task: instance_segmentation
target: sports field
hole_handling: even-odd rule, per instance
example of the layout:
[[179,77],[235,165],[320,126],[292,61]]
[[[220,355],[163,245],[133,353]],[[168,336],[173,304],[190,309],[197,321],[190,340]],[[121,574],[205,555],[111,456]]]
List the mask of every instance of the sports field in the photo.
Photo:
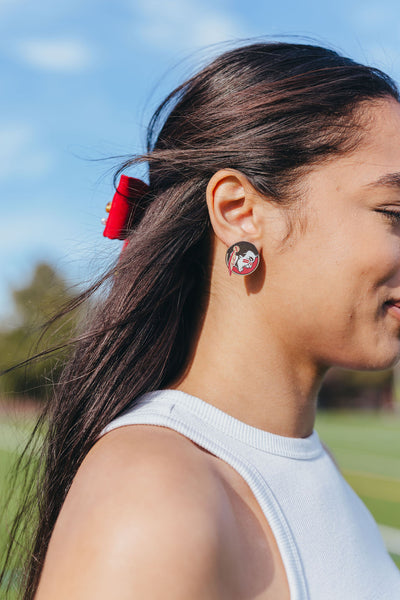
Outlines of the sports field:
[[[400,417],[380,414],[362,413],[326,413],[318,412],[315,428],[321,439],[331,450],[344,476],[372,513],[379,525],[387,548],[400,569]],[[27,438],[32,421],[26,420],[6,419],[0,416],[0,498],[4,497],[7,471]],[[7,545],[7,532],[2,521],[0,527],[0,550]]]
[[345,478],[369,509],[380,527],[385,543],[395,562],[400,569],[400,416],[365,413],[326,413],[318,412],[315,428],[323,442],[329,447]]
[[[5,509],[4,504],[4,499],[8,493],[8,483],[7,476],[12,465],[27,441],[33,424],[33,417],[27,418],[15,417],[6,419],[4,415],[0,415],[0,514],[2,518],[0,520],[0,556],[1,556],[7,544],[9,536],[3,515]],[[7,507],[7,518],[15,510],[16,505],[15,501]],[[13,600],[17,598],[16,594],[7,595],[7,600]],[[0,588],[0,599],[3,600],[2,590]]]

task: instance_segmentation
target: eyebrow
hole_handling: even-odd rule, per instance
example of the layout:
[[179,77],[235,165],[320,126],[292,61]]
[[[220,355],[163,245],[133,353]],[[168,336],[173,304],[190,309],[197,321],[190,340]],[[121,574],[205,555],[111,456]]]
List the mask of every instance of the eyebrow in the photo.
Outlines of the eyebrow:
[[364,187],[368,188],[372,188],[380,186],[390,187],[391,188],[400,189],[400,172],[394,172],[392,173],[388,173],[382,176],[375,181],[368,183]]

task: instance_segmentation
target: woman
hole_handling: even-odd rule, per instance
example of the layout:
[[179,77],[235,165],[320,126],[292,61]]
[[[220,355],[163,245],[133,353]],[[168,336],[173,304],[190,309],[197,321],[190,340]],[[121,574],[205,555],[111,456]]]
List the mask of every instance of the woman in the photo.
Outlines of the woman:
[[[226,52],[174,91],[157,110],[149,126],[148,154],[127,161],[117,173],[143,160],[149,164],[149,187],[123,177],[119,197],[136,197],[136,206],[109,235],[129,240],[119,260],[102,281],[111,282],[109,293],[76,344],[48,412],[50,422],[39,506],[40,518],[27,577],[25,599],[191,599],[392,600],[400,595],[400,574],[387,552],[371,514],[347,484],[314,430],[317,394],[324,376],[332,365],[359,370],[390,368],[400,357],[400,93],[389,76],[318,46],[275,42],[253,44]],[[112,207],[106,229],[119,220]]]

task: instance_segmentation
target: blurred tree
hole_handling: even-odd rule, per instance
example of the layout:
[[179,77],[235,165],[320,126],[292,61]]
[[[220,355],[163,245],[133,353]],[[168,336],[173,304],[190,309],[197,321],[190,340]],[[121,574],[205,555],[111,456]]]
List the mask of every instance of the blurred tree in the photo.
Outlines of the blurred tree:
[[358,371],[336,368],[332,368],[325,378],[319,393],[318,404],[320,408],[327,409],[362,409],[395,411],[394,375],[393,369],[377,371]]
[[[74,296],[69,290],[63,277],[49,264],[43,262],[36,265],[31,280],[27,286],[12,291],[16,326],[11,329],[0,324],[0,372],[24,361],[30,356],[52,346],[57,346],[70,337],[76,326],[78,317],[75,313],[62,317],[44,333],[41,327],[48,320],[67,302],[73,300]],[[16,368],[0,377],[0,395],[5,396],[21,396],[26,398],[41,399],[45,396],[46,390],[51,381],[56,379],[68,353],[65,349],[56,352],[51,356],[33,361],[26,366]]]

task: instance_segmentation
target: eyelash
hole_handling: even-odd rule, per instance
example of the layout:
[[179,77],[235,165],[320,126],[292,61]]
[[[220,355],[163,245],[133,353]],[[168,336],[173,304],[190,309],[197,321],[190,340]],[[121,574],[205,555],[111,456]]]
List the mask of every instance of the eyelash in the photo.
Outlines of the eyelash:
[[381,210],[377,210],[377,212],[379,212],[385,215],[391,222],[395,224],[399,224],[400,222],[400,213],[399,211]]

